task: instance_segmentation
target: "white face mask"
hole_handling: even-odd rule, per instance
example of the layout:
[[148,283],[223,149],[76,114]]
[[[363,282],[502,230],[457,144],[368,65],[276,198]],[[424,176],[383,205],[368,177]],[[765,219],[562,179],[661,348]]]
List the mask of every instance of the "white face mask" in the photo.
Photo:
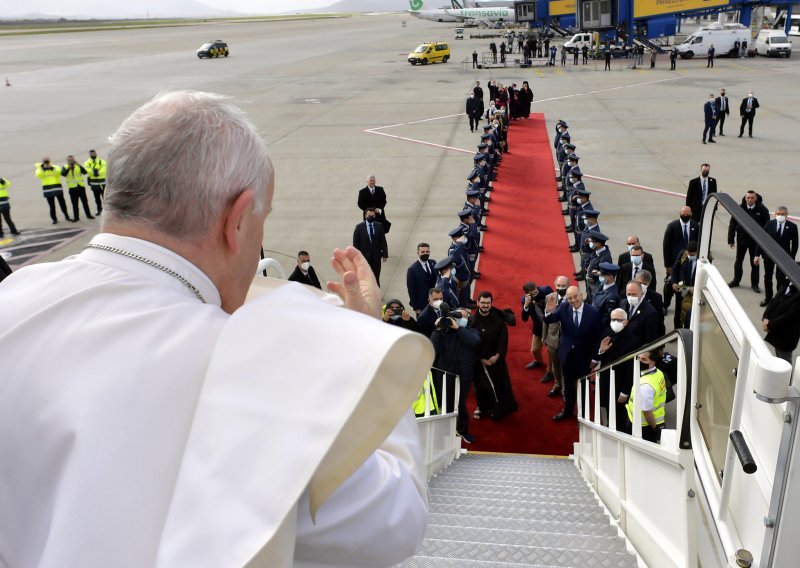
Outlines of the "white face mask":
[[606,281],[606,277],[605,275],[602,275],[598,276],[598,283],[602,285],[605,285]]
[[636,307],[640,302],[640,298],[638,296],[632,295],[626,295],[629,305]]
[[649,285],[642,284],[641,287],[642,285],[643,294],[646,293],[648,286]]
[[627,248],[629,252],[632,251],[632,250],[635,245],[631,245],[629,244],[628,243]]
[[777,215],[775,218],[778,223],[784,223],[786,220],[786,216],[782,215]]
[[467,318],[463,318],[463,317],[456,320],[458,326],[462,328],[464,328],[467,326],[468,320]]
[[434,309],[439,310],[443,301],[444,300],[437,300],[431,303]]
[[642,264],[642,257],[640,256],[631,256],[631,260],[633,264],[633,265],[638,266]]
[[466,236],[462,236],[458,238],[457,241],[461,243],[465,243],[467,242],[467,238]]
[[400,320],[399,319],[403,316],[398,315],[393,315],[389,318],[394,321]]
[[309,264],[311,263],[307,261],[300,264],[301,271],[308,272],[311,265]]
[[610,326],[614,333],[618,333],[624,328],[624,324],[623,322],[615,321],[610,321]]

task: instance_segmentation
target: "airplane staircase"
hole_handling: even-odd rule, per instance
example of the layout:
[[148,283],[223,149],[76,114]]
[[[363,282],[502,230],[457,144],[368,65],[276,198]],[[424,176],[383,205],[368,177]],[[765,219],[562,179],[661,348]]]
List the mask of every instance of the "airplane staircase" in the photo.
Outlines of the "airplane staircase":
[[638,567],[637,558],[608,515],[572,460],[565,459],[466,453],[430,482],[430,517],[425,539],[417,555],[398,565],[406,568],[549,567],[586,566],[609,568]]

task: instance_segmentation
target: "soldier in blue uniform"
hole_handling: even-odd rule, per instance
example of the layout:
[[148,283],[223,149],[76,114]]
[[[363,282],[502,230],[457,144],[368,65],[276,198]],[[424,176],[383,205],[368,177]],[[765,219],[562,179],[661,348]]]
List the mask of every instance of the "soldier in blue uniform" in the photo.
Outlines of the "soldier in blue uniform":
[[577,172],[578,176],[574,177],[573,185],[568,197],[569,206],[566,213],[570,218],[569,226],[565,227],[566,232],[577,232],[581,230],[576,223],[576,218],[579,218],[581,211],[588,208],[593,209],[589,200],[591,192],[585,188],[584,183],[579,179],[582,174],[579,169]]
[[[556,177],[556,181],[560,183],[559,190],[562,194],[559,198],[560,203],[561,202],[567,201],[566,191],[568,172],[571,166],[567,163],[561,165],[558,176]],[[565,149],[567,153],[567,158],[575,153],[576,146],[571,143],[565,145]]]
[[476,225],[479,231],[485,230],[486,228],[482,221],[488,212],[484,210],[481,200],[481,193],[479,190],[468,188],[465,193],[466,195],[466,201],[464,205],[464,209],[470,209]]
[[592,253],[589,258],[586,268],[586,277],[585,275],[587,301],[591,302],[592,295],[596,292],[599,287],[599,282],[598,278],[600,274],[599,264],[604,262],[613,263],[613,261],[610,250],[606,245],[609,238],[605,235],[599,232],[592,232],[589,242]]
[[565,161],[567,156],[566,149],[565,145],[571,142],[571,138],[568,132],[562,132],[560,142],[556,150],[556,155],[559,166],[559,168],[563,166],[564,161]]
[[459,228],[461,229],[462,233],[467,239],[465,243],[465,254],[469,269],[473,279],[477,279],[481,276],[475,269],[475,265],[479,251],[480,239],[480,233],[471,208],[465,208],[458,213],[459,218],[461,223]]
[[599,263],[598,289],[594,293],[591,300],[591,304],[599,310],[602,321],[603,328],[610,326],[611,312],[619,306],[619,291],[616,283],[616,279],[620,269],[618,265],[606,262]]
[[[591,238],[593,233],[597,233],[601,232],[597,220],[600,214],[599,211],[592,209],[584,209],[580,218],[583,225],[583,230],[580,234],[576,235],[576,241],[577,251],[581,253],[580,260],[581,270],[573,275],[577,276],[585,276],[585,270],[591,257],[592,249],[588,246],[588,242]],[[570,252],[576,252],[572,247]]]
[[457,284],[454,276],[453,259],[449,256],[436,263],[434,267],[438,274],[435,288],[441,290],[443,294],[443,301],[448,304],[451,308],[455,308],[459,307],[459,302],[457,294]]

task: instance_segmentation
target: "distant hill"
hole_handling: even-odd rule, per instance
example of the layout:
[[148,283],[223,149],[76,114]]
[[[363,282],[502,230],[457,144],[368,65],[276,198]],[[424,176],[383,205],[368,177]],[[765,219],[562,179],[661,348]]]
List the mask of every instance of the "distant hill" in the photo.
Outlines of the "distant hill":
[[78,2],[71,2],[63,0],[27,0],[23,2],[0,2],[0,19],[56,19],[60,18],[77,19],[131,19],[184,17],[189,18],[238,15],[234,12],[216,9],[196,0],[139,0],[129,3],[116,0],[82,0]]
[[315,10],[307,10],[315,12],[399,12],[409,10],[409,0],[340,0],[325,8],[319,8]]

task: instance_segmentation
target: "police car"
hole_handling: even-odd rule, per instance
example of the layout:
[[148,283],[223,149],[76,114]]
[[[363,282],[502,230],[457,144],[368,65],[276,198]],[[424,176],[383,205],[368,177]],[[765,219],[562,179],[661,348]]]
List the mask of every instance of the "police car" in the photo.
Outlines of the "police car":
[[203,45],[196,51],[198,58],[228,57],[229,51],[227,43],[220,40],[213,40],[215,41],[208,42]]

